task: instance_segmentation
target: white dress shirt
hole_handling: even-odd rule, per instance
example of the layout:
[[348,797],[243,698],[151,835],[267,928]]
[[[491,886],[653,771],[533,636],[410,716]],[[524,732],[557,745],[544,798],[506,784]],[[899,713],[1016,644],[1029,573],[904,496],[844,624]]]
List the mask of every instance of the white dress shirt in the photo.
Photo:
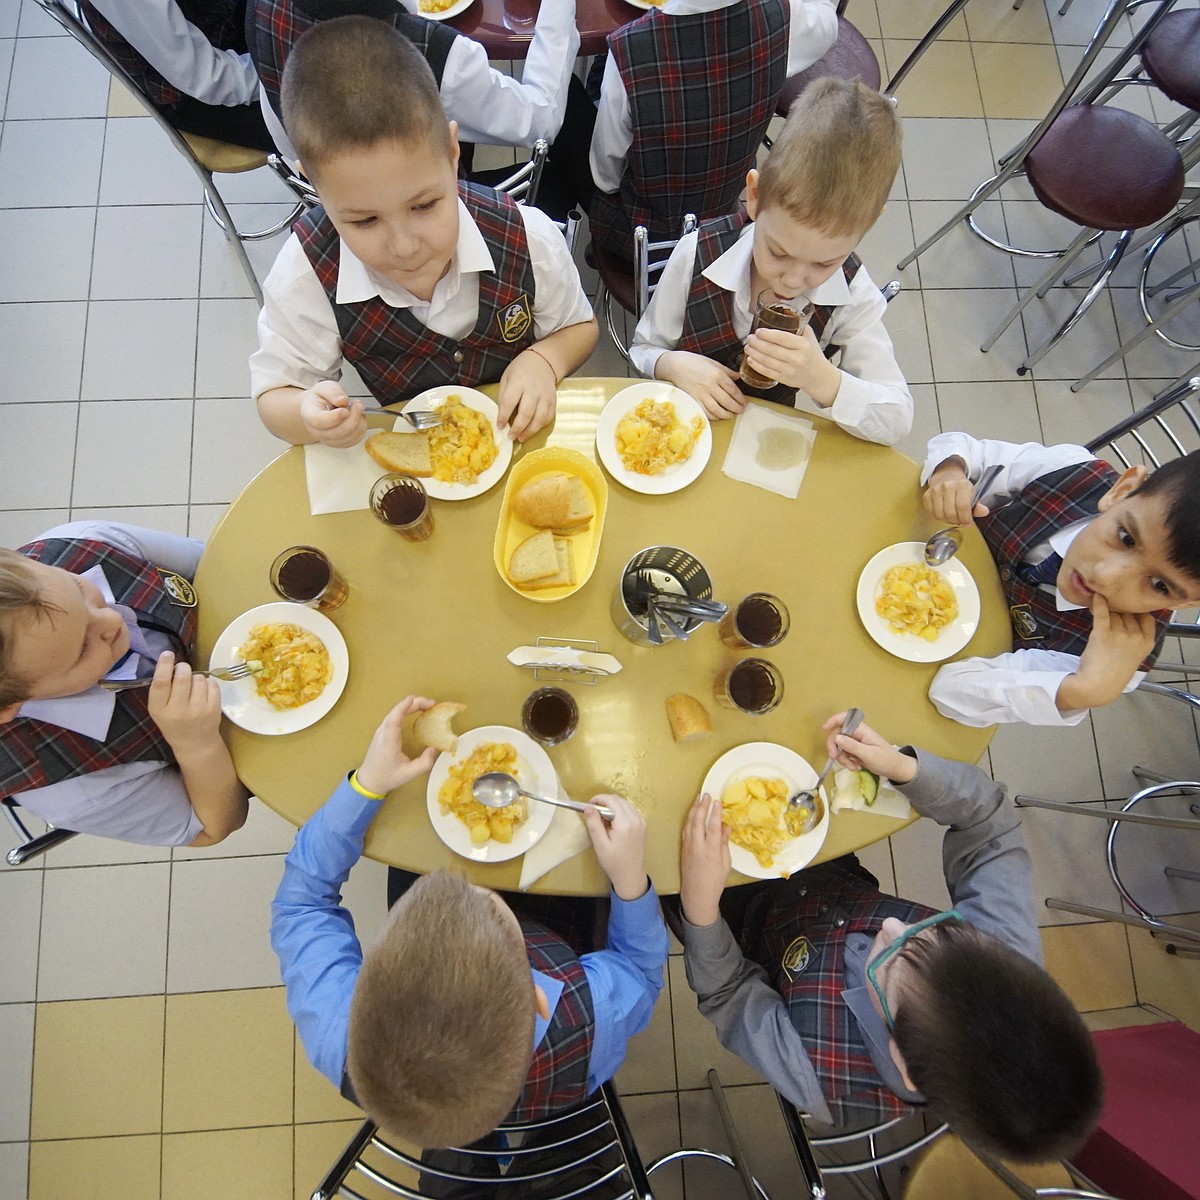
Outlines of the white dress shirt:
[[[619,188],[634,133],[628,95],[614,58],[610,54],[605,67],[590,153],[591,170],[598,192],[615,193]],[[802,71],[820,59],[837,40],[837,15],[833,0],[789,0],[790,13],[788,59],[786,73],[789,77]],[[745,0],[667,0],[660,10],[667,15],[690,15],[718,10]]]
[[[576,0],[542,0],[520,80],[492,68],[483,45],[467,36],[456,37],[447,57],[439,91],[447,118],[457,122],[459,137],[468,142],[531,147],[540,137],[552,142],[562,125],[567,99],[568,83],[578,52],[580,38],[575,20]],[[261,98],[264,121],[282,156],[295,168],[296,152],[264,91]],[[416,0],[402,0],[402,6],[416,13]]]
[[189,21],[173,0],[92,0],[95,7],[120,33],[125,40],[165,79],[179,90],[203,103],[220,106],[234,106],[253,102],[258,92],[258,78],[249,54],[215,48],[204,33]]
[[[840,268],[829,280],[803,295],[815,304],[834,306],[820,344],[841,346],[841,385],[831,407],[823,409],[802,392],[797,392],[796,409],[829,418],[852,435],[890,446],[908,433],[913,421],[913,401],[882,320],[887,303],[863,266],[848,286]],[[643,375],[653,378],[660,355],[677,348],[683,332],[685,311],[694,267],[698,233],[693,232],[681,238],[663,271],[657,288],[636,329],[630,349],[630,361]],[[735,244],[703,271],[704,276],[733,294],[733,332],[740,341],[749,336],[752,316],[751,277],[754,222],[748,223]]]
[[[306,389],[323,380],[341,377],[342,345],[333,308],[295,233],[283,246],[263,286],[264,304],[258,319],[259,347],[250,358],[252,396],[257,399],[263,392],[282,385]],[[460,198],[458,243],[449,270],[438,282],[428,302],[370,270],[342,243],[336,294],[338,303],[363,302],[377,297],[392,308],[409,308],[430,331],[459,340],[472,331],[478,318],[479,274],[496,269],[492,254],[474,220]],[[535,280],[534,335],[539,340],[564,327],[592,320],[593,313],[561,231],[539,209],[520,206]]]
[[[1055,698],[1063,680],[1078,671],[1080,656],[1060,651],[1024,648],[988,659],[976,657],[947,664],[938,670],[928,695],[942,715],[977,728],[1004,722],[1063,727],[1077,725],[1086,717],[1088,709],[1059,711]],[[977,440],[964,433],[945,433],[932,438],[928,446],[921,478],[922,487],[939,464],[956,455],[966,463],[968,478],[975,481],[986,467],[1001,463],[1005,467],[979,500],[990,508],[1002,504],[1040,477],[1064,467],[1090,462],[1097,457],[1081,445],[1063,444],[1047,447],[1037,443],[1015,444],[997,440]],[[1062,557],[1091,518],[1070,524],[1030,550],[1025,561],[1035,565],[1054,551]],[[1065,599],[1052,583],[1039,585],[1054,596],[1059,612],[1084,608]],[[1136,671],[1123,691],[1133,691],[1146,675]]]

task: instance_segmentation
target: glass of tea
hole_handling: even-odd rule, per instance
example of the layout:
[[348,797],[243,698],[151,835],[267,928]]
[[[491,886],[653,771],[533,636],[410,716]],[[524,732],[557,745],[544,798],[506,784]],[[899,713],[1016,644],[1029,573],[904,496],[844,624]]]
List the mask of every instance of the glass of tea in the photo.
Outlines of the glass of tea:
[[575,732],[578,720],[578,708],[574,697],[562,688],[554,687],[544,687],[536,690],[527,697],[522,710],[522,724],[528,734],[543,745],[554,746],[566,740]]
[[783,698],[783,679],[777,668],[770,662],[757,658],[748,658],[740,661],[718,675],[714,683],[714,697],[719,704],[752,715],[763,715],[773,710]]
[[277,556],[270,569],[270,585],[283,599],[326,611],[337,608],[347,599],[348,584],[320,549],[306,545],[297,545],[287,549]]
[[[813,304],[798,298],[781,298],[768,288],[760,293],[755,305],[750,332],[752,335],[758,328],[777,329],[797,334],[806,326],[813,312]],[[743,357],[740,369],[740,379],[753,388],[770,388],[779,381],[763,375],[754,369]]]
[[789,630],[790,620],[787,608],[779,598],[767,593],[752,593],[744,598],[737,606],[728,612],[718,625],[718,633],[725,646],[736,647],[768,648],[781,642]]
[[370,492],[370,508],[377,518],[408,540],[419,541],[429,538],[434,530],[434,519],[427,492],[418,478],[402,473],[386,474],[376,481]]

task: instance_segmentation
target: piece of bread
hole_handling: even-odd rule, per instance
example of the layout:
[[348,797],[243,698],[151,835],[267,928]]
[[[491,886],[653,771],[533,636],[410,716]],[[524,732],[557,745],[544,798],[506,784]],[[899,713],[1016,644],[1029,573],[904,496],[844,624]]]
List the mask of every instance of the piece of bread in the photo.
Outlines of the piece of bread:
[[594,511],[590,494],[580,478],[563,472],[551,472],[533,479],[518,489],[513,499],[513,513],[519,519],[536,528],[549,529],[564,536],[583,530],[590,524]]
[[364,448],[376,462],[390,471],[400,472],[419,477],[428,477],[433,475],[429,436],[428,432],[401,433],[397,432],[380,432],[367,437]]
[[521,585],[525,590],[530,590],[573,585],[576,581],[572,556],[569,541],[552,535],[557,565],[555,573]]
[[678,693],[668,697],[666,701],[667,713],[673,738],[676,743],[693,740],[711,735],[712,727],[708,712],[700,702],[688,694]]
[[526,539],[515,548],[508,566],[509,578],[520,587],[530,587],[538,580],[556,575],[560,569],[560,561],[555,545],[554,535],[547,529]]
[[429,709],[418,714],[413,725],[413,735],[425,746],[432,746],[443,752],[453,753],[457,745],[457,736],[452,729],[451,720],[467,706],[456,702],[439,702]]

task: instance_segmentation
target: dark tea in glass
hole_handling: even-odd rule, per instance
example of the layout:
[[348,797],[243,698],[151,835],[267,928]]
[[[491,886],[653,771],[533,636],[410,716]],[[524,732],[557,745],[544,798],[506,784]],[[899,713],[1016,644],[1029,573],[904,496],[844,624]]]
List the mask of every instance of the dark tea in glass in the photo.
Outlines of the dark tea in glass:
[[777,668],[765,659],[749,658],[736,663],[718,676],[714,684],[714,698],[723,706],[739,710],[749,715],[762,715],[774,709],[783,697],[783,679]]
[[370,495],[371,510],[377,518],[408,540],[421,541],[431,536],[434,526],[432,510],[426,490],[418,478],[402,473],[384,475],[373,485]]
[[532,692],[526,700],[522,712],[522,723],[528,734],[543,745],[556,745],[564,741],[574,733],[578,720],[578,707],[573,697],[561,687],[545,687]]
[[773,646],[781,642],[788,632],[790,620],[787,608],[779,598],[766,593],[753,593],[746,597],[722,619],[718,627],[718,632],[722,642],[728,646],[762,648]]
[[283,599],[327,611],[340,606],[348,596],[348,586],[324,553],[316,547],[301,545],[284,550],[275,560],[270,571],[270,581],[273,588]]

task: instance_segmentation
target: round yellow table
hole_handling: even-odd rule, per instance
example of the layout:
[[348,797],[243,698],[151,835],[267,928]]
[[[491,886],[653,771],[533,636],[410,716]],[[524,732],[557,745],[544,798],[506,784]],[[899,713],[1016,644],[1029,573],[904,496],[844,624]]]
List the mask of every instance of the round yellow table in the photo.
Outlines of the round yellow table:
[[[933,526],[920,507],[917,466],[896,451],[856,439],[818,418],[812,457],[796,501],[729,479],[721,470],[733,422],[715,423],[712,459],[698,482],[666,497],[636,494],[610,479],[608,512],[595,572],[581,591],[557,603],[535,603],[510,590],[493,565],[493,543],[504,484],[468,501],[435,502],[436,532],[424,543],[407,543],[364,510],[312,517],[308,506],[302,448],[291,448],[263,470],[233,503],[207,544],[196,579],[200,602],[199,658],[205,660],[216,637],[234,616],[275,599],[268,582],[269,563],[286,546],[304,542],[323,548],[349,583],[349,600],[329,614],[349,644],[350,672],[344,694],[327,717],[299,734],[273,737],[228,729],[238,775],[257,796],[297,826],[316,810],[347,770],[357,765],[380,718],[407,692],[466,703],[458,730],[492,724],[519,727],[522,702],[536,684],[530,671],[506,662],[508,652],[541,636],[592,640],[621,661],[623,670],[592,685],[566,684],[580,706],[578,730],[570,740],[548,751],[564,788],[578,799],[616,790],[636,803],[648,821],[647,867],[660,893],[678,891],[678,841],[683,816],[713,761],[739,743],[763,740],[785,744],[819,767],[824,761],[823,719],[854,704],[883,735],[965,761],[977,762],[992,734],[940,718],[926,697],[936,666],[903,662],[875,644],[860,625],[853,595],[861,569],[876,551],[892,542],[927,538]],[[636,647],[617,631],[609,610],[620,570],[636,551],[654,544],[675,545],[696,554],[711,575],[715,597],[732,604],[756,589],[780,595],[791,612],[791,630],[782,644],[760,653],[782,670],[786,695],[775,712],[753,717],[717,706],[711,695],[714,676],[744,653],[723,647],[710,624],[683,643]],[[427,817],[423,778],[393,795],[370,830],[366,854],[412,871],[454,864],[481,885],[514,890],[521,860],[482,866],[456,857],[438,840]],[[525,446],[566,445],[594,457],[594,430],[602,406],[629,380],[577,378],[560,384],[556,423]],[[964,654],[994,655],[1010,648],[1009,621],[996,575],[982,538],[971,530],[960,553],[982,593],[981,626]],[[835,815],[819,859],[833,858],[886,837],[900,827],[895,820],[859,811]],[[664,701],[680,690],[699,698],[712,714],[713,735],[677,746],[670,735]],[[561,894],[600,894],[607,886],[593,855],[586,851],[543,877],[533,890]]]

